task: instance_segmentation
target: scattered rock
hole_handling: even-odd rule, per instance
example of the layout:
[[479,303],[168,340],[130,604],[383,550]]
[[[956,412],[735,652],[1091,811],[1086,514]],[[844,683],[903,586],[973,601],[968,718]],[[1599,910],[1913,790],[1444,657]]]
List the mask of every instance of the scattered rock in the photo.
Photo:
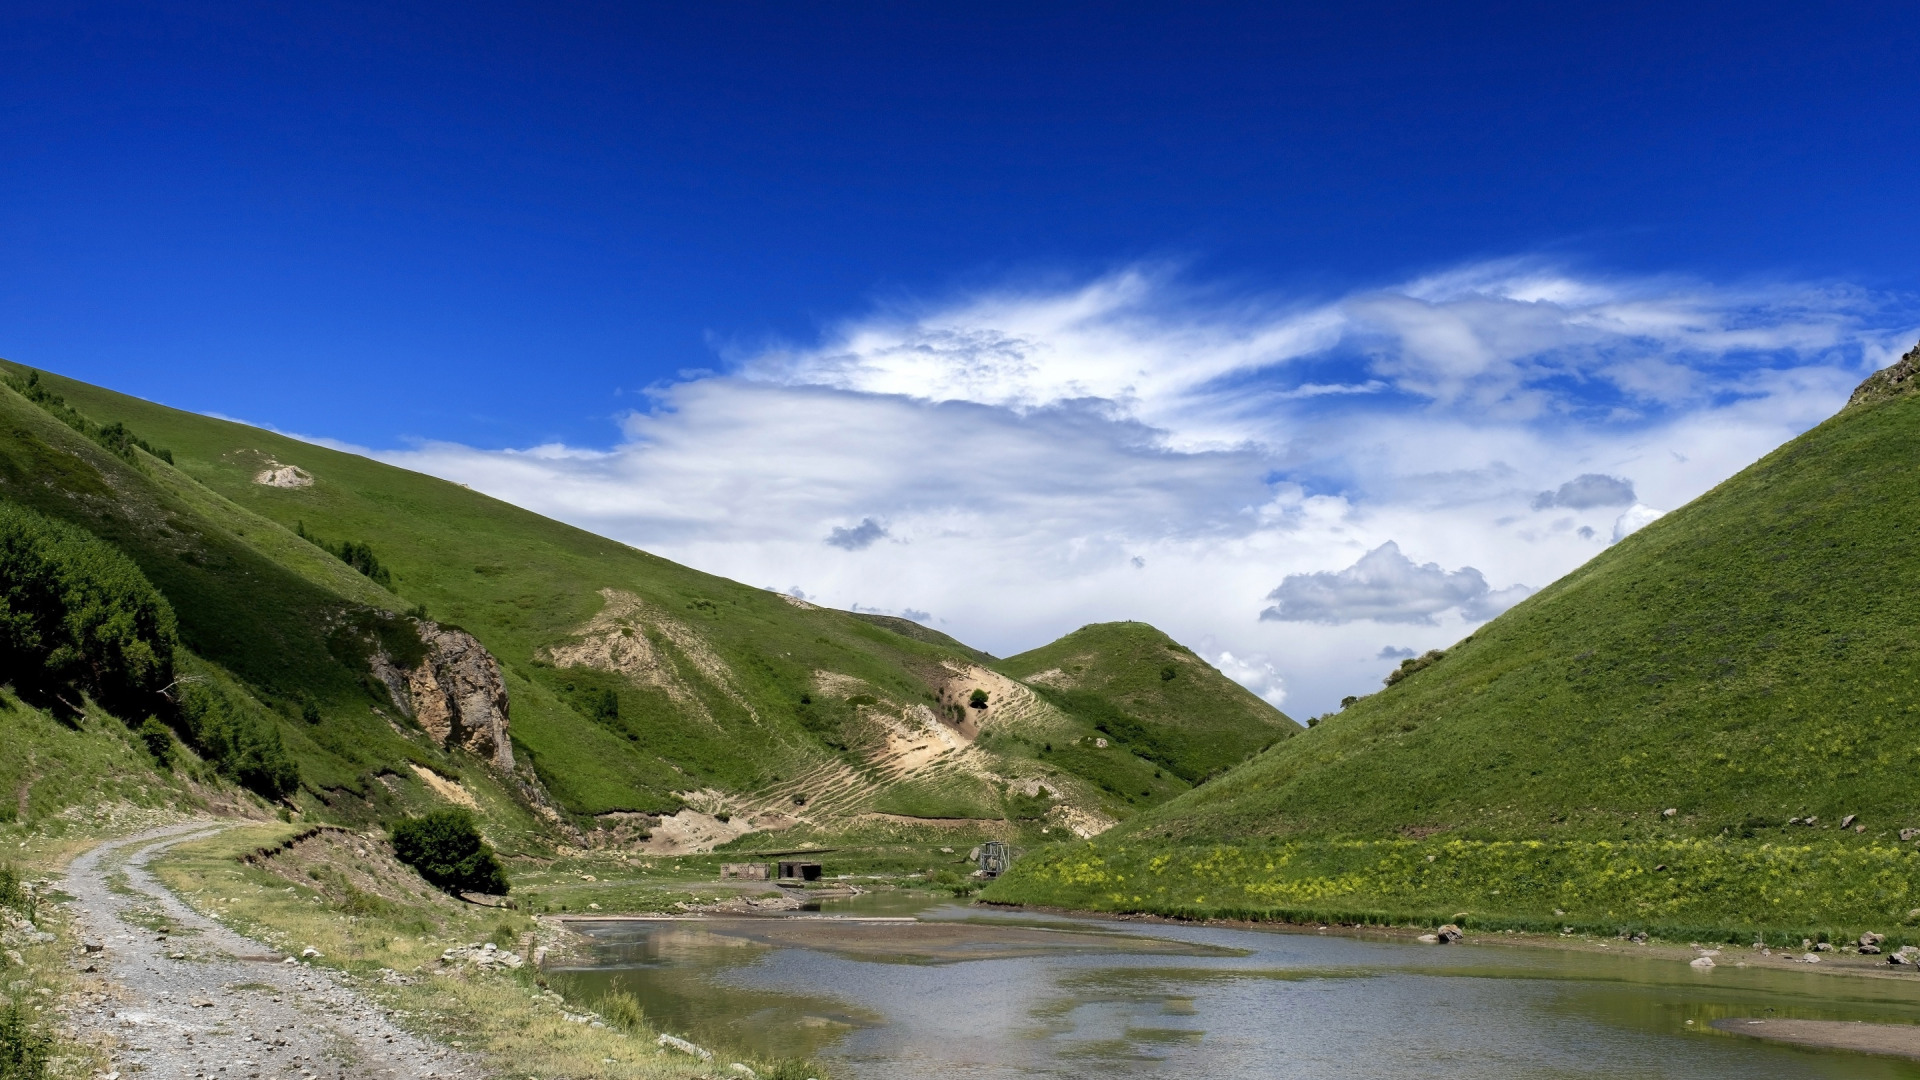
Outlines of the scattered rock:
[[1439,938],[1434,934],[1429,933],[1418,936],[1417,940],[1423,943],[1431,944],[1435,944],[1439,943]]
[[1711,956],[1701,955],[1690,961],[1690,966],[1697,969],[1710,969],[1717,966],[1714,960]]
[[98,953],[104,950],[104,944],[96,942],[89,941],[83,943],[83,950],[88,953]]
[[1859,944],[1863,946],[1871,945],[1876,946],[1884,944],[1886,939],[1884,935],[1873,932],[1867,932],[1862,934],[1858,940]]
[[1830,951],[1832,947],[1831,943],[1825,942],[1818,942],[1813,945],[1813,951],[1820,952]]
[[712,1052],[704,1049],[686,1040],[671,1035],[663,1034],[656,1039],[656,1044],[664,1048],[670,1048],[697,1057],[705,1061],[710,1061],[713,1057]]
[[1676,816],[1678,812],[1677,808],[1669,808],[1662,811],[1662,817],[1670,819]]
[[1440,944],[1449,944],[1461,940],[1464,936],[1463,932],[1457,925],[1450,923],[1439,927],[1434,936]]
[[320,958],[324,955],[313,947],[307,947],[302,951],[301,956],[308,959]]
[[1818,963],[1822,961],[1816,953],[1807,953],[1803,958],[1803,962],[1810,963]]
[[1912,828],[1904,828],[1899,831],[1899,839],[1904,842],[1912,841],[1920,837],[1920,829]]
[[206,999],[199,999],[191,1002],[191,1006],[195,1008],[212,1008],[215,1004],[212,1000]]
[[519,954],[500,949],[492,943],[481,944],[476,943],[465,946],[450,948],[444,951],[438,960],[442,965],[451,966],[470,964],[484,970],[499,968],[517,969],[526,962]]
[[1880,946],[1869,944],[1860,946],[1858,952],[1864,955],[1876,955],[1881,953]]
[[1856,820],[1857,815],[1853,814],[1848,814],[1841,820],[1840,827],[1844,829],[1852,827]]

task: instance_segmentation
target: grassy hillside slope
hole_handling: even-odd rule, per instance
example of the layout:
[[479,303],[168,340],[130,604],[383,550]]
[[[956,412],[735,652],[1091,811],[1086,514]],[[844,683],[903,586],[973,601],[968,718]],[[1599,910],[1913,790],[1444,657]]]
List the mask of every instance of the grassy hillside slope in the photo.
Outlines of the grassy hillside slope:
[[1898,832],[1920,825],[1920,607],[1920,406],[1920,395],[1872,394],[1693,502],[1639,531],[1478,631],[1438,660],[1213,783],[1121,827],[1094,847],[1031,861],[997,894],[1086,906],[1447,915],[1460,907],[1487,917],[1587,920],[1814,927],[1824,920],[1902,921],[1920,902],[1920,857]]
[[[850,817],[863,813],[990,819],[1036,813],[1035,785],[1102,823],[1185,791],[1187,781],[1120,745],[1083,760],[1065,749],[1104,738],[1093,719],[1059,708],[989,668],[992,658],[921,626],[833,611],[689,569],[445,482],[236,423],[191,414],[42,373],[43,383],[99,424],[120,423],[173,459],[134,470],[13,397],[6,408],[33,437],[15,440],[16,478],[4,491],[145,552],[135,557],[176,604],[190,645],[275,703],[320,702],[326,722],[300,734],[310,742],[338,732],[333,781],[347,783],[406,751],[370,715],[366,678],[327,635],[347,615],[379,624],[410,610],[473,633],[499,661],[510,699],[515,756],[531,764],[562,808],[583,822],[596,815],[673,811],[685,803],[732,816]],[[1223,746],[1260,745],[1294,725],[1265,704],[1198,725],[1213,737],[1238,725],[1255,734],[1227,735]],[[1144,748],[1176,741],[1168,712],[1141,711],[1132,741]],[[353,571],[306,538],[338,551],[346,543],[378,563],[378,581]],[[194,521],[196,558],[182,560],[165,539],[172,520]],[[974,711],[959,702],[975,687],[993,686],[993,708]],[[1225,680],[1200,664],[1192,681]]]
[[1300,729],[1274,708],[1150,625],[1134,621],[1088,625],[1047,645],[996,663],[997,669],[1031,685],[1051,704],[1094,725],[1101,733],[1192,786],[1225,770]]

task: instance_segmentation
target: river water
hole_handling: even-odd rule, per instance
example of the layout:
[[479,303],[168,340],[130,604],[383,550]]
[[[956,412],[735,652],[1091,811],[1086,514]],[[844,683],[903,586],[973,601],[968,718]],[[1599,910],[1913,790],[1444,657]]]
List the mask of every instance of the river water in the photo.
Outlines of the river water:
[[771,1057],[811,1056],[844,1078],[1011,1080],[1046,1077],[1153,1077],[1476,1080],[1499,1078],[1920,1078],[1920,1063],[1767,1044],[1710,1030],[1709,1021],[1736,1015],[1920,1023],[1920,981],[1846,979],[1794,968],[1733,967],[1733,950],[1710,972],[1639,954],[1626,942],[1600,953],[1494,946],[1434,946],[1324,934],[1074,919],[988,911],[894,892],[823,905],[834,918],[755,918],[574,924],[596,940],[596,963],[565,973],[589,997],[613,987],[633,993],[662,1030]]

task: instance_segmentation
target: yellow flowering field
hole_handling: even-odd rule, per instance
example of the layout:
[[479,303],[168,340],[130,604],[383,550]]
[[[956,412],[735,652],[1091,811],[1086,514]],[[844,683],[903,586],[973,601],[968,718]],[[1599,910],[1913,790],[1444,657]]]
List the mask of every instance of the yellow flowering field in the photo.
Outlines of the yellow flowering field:
[[1920,854],[1906,846],[1825,841],[1782,843],[1721,838],[1630,841],[1582,840],[1411,840],[1285,841],[1162,847],[1130,838],[1116,845],[1065,845],[1034,852],[982,895],[991,901],[1192,917],[1428,925],[1452,919],[1487,928],[1645,930],[1672,937],[1751,941],[1756,936],[1788,941],[1822,932],[1850,936],[1869,929],[1894,936],[1920,923]]

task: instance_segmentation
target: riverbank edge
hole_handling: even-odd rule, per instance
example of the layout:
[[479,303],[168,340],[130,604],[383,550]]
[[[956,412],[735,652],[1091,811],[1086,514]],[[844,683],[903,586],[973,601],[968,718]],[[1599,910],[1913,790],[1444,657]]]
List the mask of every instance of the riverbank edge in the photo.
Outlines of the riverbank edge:
[[[1610,935],[1605,941],[1590,933],[1547,933],[1507,928],[1472,927],[1464,920],[1458,923],[1467,933],[1457,942],[1428,947],[1497,946],[1649,957],[1689,964],[1703,955],[1713,956],[1714,966],[1784,968],[1865,979],[1920,980],[1920,967],[1888,964],[1885,955],[1869,956],[1835,950],[1821,953],[1817,963],[1806,963],[1804,953],[1707,941],[1685,943],[1655,938],[1640,943]],[[975,900],[971,906],[1009,912],[1024,912],[1116,922],[1215,927],[1287,933],[1321,933],[1356,938],[1419,944],[1421,935],[1432,933],[1433,924],[1372,922],[1292,921],[1280,918],[1193,917],[1147,912],[1109,912],[1060,906]]]

